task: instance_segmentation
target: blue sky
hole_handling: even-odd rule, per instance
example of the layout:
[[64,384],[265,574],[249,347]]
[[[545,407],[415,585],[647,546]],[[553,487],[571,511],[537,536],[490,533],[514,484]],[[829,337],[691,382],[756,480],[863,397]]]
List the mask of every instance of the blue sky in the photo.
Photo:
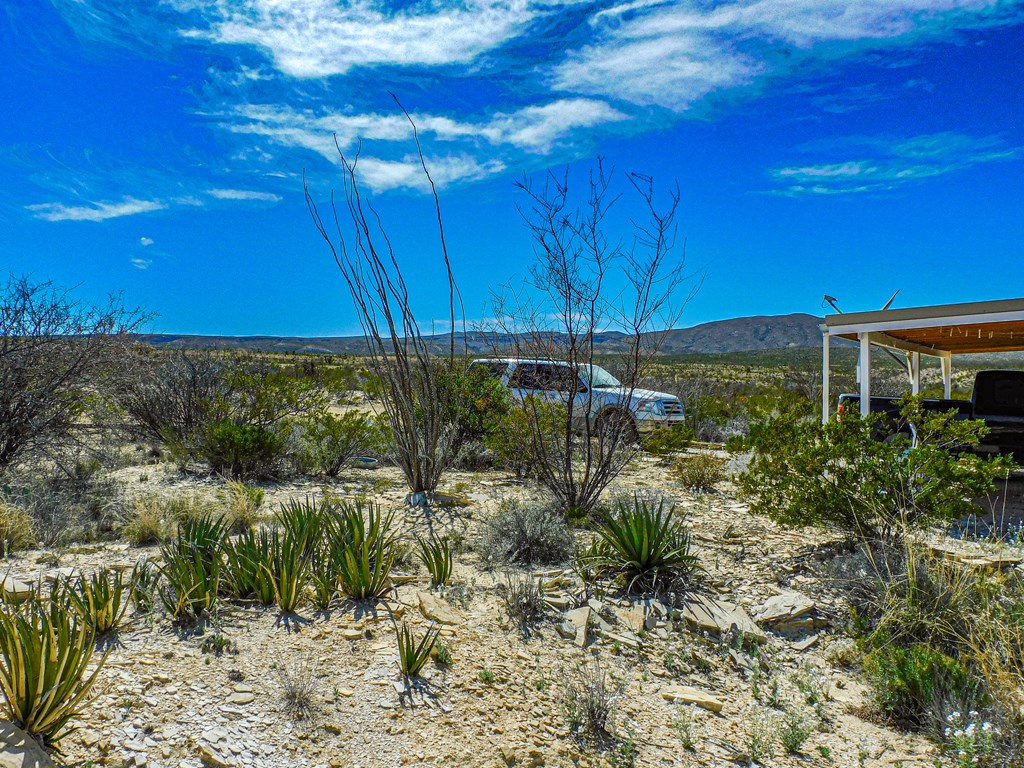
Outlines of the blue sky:
[[[514,179],[556,168],[581,181],[599,153],[619,171],[651,174],[662,192],[678,181],[688,269],[707,275],[680,324],[755,314],[821,313],[821,294],[834,294],[846,311],[875,309],[900,287],[896,307],[1024,296],[1024,0],[607,0],[376,2],[365,0],[5,0],[0,12],[0,270],[76,286],[85,298],[123,289],[127,300],[157,313],[152,331],[219,334],[332,335],[356,332],[357,322],[335,266],[312,224],[302,196],[302,172],[320,202],[341,184],[333,135],[347,153],[361,144],[360,179],[381,210],[423,318],[447,316],[430,200],[424,193],[408,125],[388,94],[394,92],[414,117],[440,194],[454,267],[470,319],[486,316],[490,289],[521,281],[532,250],[529,234],[518,215]],[[628,200],[616,221],[628,236]]]

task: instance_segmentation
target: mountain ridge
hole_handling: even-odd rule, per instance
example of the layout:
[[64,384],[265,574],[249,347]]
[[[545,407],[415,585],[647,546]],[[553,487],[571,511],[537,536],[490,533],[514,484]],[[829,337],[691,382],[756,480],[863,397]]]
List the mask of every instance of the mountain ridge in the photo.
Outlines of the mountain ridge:
[[[742,352],[820,347],[822,318],[804,313],[792,313],[783,315],[761,315],[706,322],[690,327],[664,331],[660,350],[663,355]],[[368,351],[363,336],[315,337],[274,336],[269,335],[223,336],[188,334],[137,334],[138,340],[158,348],[193,348],[289,353],[361,355]],[[514,340],[507,336],[496,338],[480,332],[466,332],[464,341],[472,354],[488,354],[511,345]],[[621,349],[624,334],[612,331],[598,334],[595,343],[597,353],[613,353]],[[428,338],[436,344],[448,344],[449,334],[439,334]],[[457,346],[463,347],[463,334],[456,333]],[[660,333],[646,334],[651,339]]]

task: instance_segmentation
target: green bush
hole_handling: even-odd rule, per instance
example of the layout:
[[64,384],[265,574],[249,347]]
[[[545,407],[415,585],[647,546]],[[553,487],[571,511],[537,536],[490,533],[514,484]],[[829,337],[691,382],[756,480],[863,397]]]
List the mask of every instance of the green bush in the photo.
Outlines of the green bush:
[[217,422],[210,426],[200,441],[199,455],[210,464],[214,472],[236,478],[257,479],[274,477],[278,475],[286,444],[284,434],[276,428],[253,424],[238,424],[228,418]]
[[275,602],[275,593],[273,577],[270,568],[272,560],[272,547],[270,533],[264,529],[259,531],[251,530],[246,531],[233,540],[227,540],[224,547],[225,561],[223,587],[227,594],[233,597],[243,599],[255,599],[260,605],[269,605]]
[[316,414],[304,422],[305,430],[301,438],[300,464],[305,472],[323,475],[334,478],[352,458],[367,452],[374,442],[374,427],[365,414],[350,411],[338,416],[327,412]]
[[907,399],[902,417],[917,426],[918,442],[913,446],[902,434],[885,441],[876,439],[882,426],[882,416],[873,415],[863,419],[853,411],[844,412],[842,418],[822,424],[801,419],[789,413],[751,426],[748,444],[754,451],[748,469],[738,481],[753,510],[784,524],[796,526],[815,525],[834,527],[867,538],[900,538],[906,531],[950,522],[978,510],[972,501],[993,492],[995,479],[1005,476],[1012,464],[1006,457],[984,458],[963,451],[976,443],[985,430],[984,422],[958,420],[953,413],[926,413],[919,399]]
[[920,727],[926,724],[930,717],[935,717],[946,702],[977,702],[979,694],[979,683],[958,661],[927,645],[918,644],[907,648],[887,643],[866,655],[864,671],[871,686],[876,707],[895,723],[903,726]]

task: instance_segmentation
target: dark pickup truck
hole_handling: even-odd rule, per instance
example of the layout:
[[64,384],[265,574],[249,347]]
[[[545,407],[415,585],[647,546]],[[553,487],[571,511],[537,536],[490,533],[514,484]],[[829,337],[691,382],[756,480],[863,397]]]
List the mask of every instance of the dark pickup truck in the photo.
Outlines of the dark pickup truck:
[[[1013,454],[1018,461],[1024,460],[1024,370],[984,370],[977,373],[971,399],[924,399],[924,408],[937,412],[957,411],[958,418],[983,420],[989,431],[981,440],[975,451],[979,453]],[[901,433],[912,436],[913,427],[900,416],[900,398],[886,397],[870,397],[870,409],[871,413],[885,413],[889,417],[880,426],[879,437]],[[859,409],[860,397],[855,394],[841,394],[839,398],[839,411]]]

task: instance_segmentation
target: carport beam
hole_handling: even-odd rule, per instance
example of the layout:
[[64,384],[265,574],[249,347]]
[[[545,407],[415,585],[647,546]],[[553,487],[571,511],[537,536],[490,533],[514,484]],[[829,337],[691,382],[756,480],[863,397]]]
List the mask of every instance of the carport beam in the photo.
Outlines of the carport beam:
[[860,411],[862,417],[867,417],[870,413],[870,386],[871,372],[870,333],[862,332],[858,334],[860,346],[859,365],[860,383]]
[[822,425],[828,421],[830,413],[830,335],[823,327],[822,367]]

